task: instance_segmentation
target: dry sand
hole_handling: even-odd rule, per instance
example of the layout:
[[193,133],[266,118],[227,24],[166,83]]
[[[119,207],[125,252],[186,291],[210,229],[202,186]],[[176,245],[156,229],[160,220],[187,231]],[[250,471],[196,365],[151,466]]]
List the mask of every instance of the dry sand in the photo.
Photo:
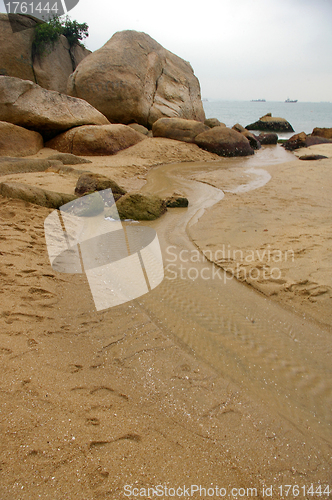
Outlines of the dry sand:
[[[304,437],[302,431],[249,398],[240,389],[221,377],[182,345],[168,332],[163,332],[141,309],[136,301],[96,313],[84,276],[55,274],[49,263],[44,238],[43,223],[50,210],[19,201],[0,198],[0,217],[2,222],[0,272],[1,276],[0,391],[1,440],[0,449],[0,500],[34,500],[38,498],[57,500],[124,499],[124,486],[151,487],[159,484],[175,487],[194,484],[209,487],[257,488],[257,498],[263,498],[263,485],[326,483],[329,479],[330,447],[318,437]],[[328,184],[331,174],[331,160],[318,162],[297,162],[271,168],[272,180],[266,187],[241,195],[229,195],[206,214],[195,230],[197,242],[203,247],[205,225],[212,245],[223,243],[261,248],[268,244],[309,250],[296,253],[295,264],[286,280],[300,279],[295,275],[297,262],[306,279],[317,281],[319,286],[330,286],[326,273],[320,273],[321,261],[313,268],[310,243],[316,240],[318,257],[328,258],[331,238],[327,222]],[[149,155],[146,149],[137,156],[129,150],[111,158],[94,159],[94,164],[82,167],[109,175],[126,187],[138,187],[151,165],[167,161],[212,160],[212,156],[191,146],[160,140],[149,143],[155,150]],[[55,174],[26,174],[21,180],[65,192],[73,187],[73,179]],[[317,302],[309,301],[292,291],[293,300],[314,315],[318,307],[328,315],[323,306],[330,292],[317,296]],[[285,295],[284,284],[272,284],[281,301]],[[215,240],[211,236],[211,224],[220,227],[220,238]],[[134,172],[142,176],[138,183],[133,176]],[[148,144],[141,143],[134,148],[145,148]],[[227,229],[227,242],[221,235]],[[246,215],[240,210],[244,203]]]

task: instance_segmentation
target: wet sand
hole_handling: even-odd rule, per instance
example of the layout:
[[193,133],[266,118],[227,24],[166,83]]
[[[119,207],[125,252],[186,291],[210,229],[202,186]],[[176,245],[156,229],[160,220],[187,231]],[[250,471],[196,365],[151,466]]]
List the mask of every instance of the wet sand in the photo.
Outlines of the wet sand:
[[[271,180],[261,188],[249,191],[235,188],[229,171],[226,177],[219,171],[195,176],[196,180],[204,181],[226,192],[224,199],[205,214],[197,225],[190,230],[190,236],[197,245],[211,260],[241,281],[245,282],[261,292],[302,314],[326,325],[332,326],[332,251],[331,247],[332,233],[331,217],[332,205],[329,186],[332,186],[332,149],[330,144],[298,150],[297,156],[312,153],[330,155],[328,159],[316,161],[306,161],[298,160],[276,165],[263,167],[270,174]],[[253,172],[244,174],[250,177]]]
[[[199,348],[177,335],[177,328],[181,329],[181,309],[187,324],[186,299],[191,299],[181,287],[174,303],[171,286],[163,296],[162,284],[155,293],[106,311],[96,313],[85,276],[61,275],[53,271],[48,261],[42,225],[50,211],[15,200],[0,199],[0,214],[2,222],[1,249],[2,308],[0,342],[1,402],[0,499],[75,499],[124,498],[124,486],[151,487],[161,484],[170,487],[197,485],[224,488],[257,488],[257,498],[263,498],[263,487],[273,485],[275,498],[280,498],[277,488],[283,484],[315,485],[328,483],[330,477],[331,435],[311,431],[305,421],[298,423],[266,398],[233,378],[231,366],[221,369],[210,363],[201,343]],[[127,186],[141,187],[133,176],[135,165],[126,166],[120,164],[108,171],[103,158],[93,168],[109,175],[113,172],[115,180],[127,179]],[[49,189],[56,185],[59,192],[72,188],[72,180],[53,174],[40,174],[39,181]],[[237,325],[240,344],[248,350],[255,321],[250,315],[249,321],[243,317]],[[175,234],[178,242],[185,239],[173,229],[186,211],[176,210],[155,223],[163,225],[168,218],[166,234]],[[189,231],[199,231],[221,210],[218,202]],[[308,330],[317,334],[317,349],[322,351],[329,336],[308,323]],[[170,313],[165,324],[157,314],[162,299],[170,305],[161,311]],[[236,177],[245,173],[238,171],[228,185],[230,189],[236,185]],[[263,351],[269,364],[273,359],[273,351]],[[266,189],[270,183],[260,189],[242,195],[247,197]],[[138,169],[149,169],[154,163],[151,157],[147,166],[139,165]],[[290,164],[283,172],[293,178]],[[252,308],[256,302],[256,292],[251,292]],[[256,357],[262,356],[261,346],[257,344]],[[191,327],[198,328],[197,316]],[[211,326],[215,319],[210,308]],[[302,382],[300,372],[293,375]],[[325,396],[329,389],[320,386]],[[213,164],[206,167],[212,175]],[[168,160],[179,161],[175,154]],[[145,178],[147,170],[138,171]],[[227,194],[220,204],[227,203]]]

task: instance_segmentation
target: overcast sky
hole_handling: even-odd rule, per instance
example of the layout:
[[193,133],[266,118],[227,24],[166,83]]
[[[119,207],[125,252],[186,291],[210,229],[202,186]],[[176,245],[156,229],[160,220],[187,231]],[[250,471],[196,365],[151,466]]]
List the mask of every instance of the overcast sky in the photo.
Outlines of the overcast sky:
[[[105,0],[80,0],[78,5],[70,12],[70,17],[79,22],[88,22],[90,35],[85,44],[91,50],[97,50],[117,31],[131,29],[147,33],[169,50],[190,62],[201,85],[202,97],[236,100],[248,100],[260,98],[283,101],[288,97],[302,101],[332,101],[332,0],[209,0],[205,1],[189,0],[168,0],[162,3],[155,0],[123,0],[119,1]],[[4,2],[0,0],[0,10],[5,13]]]

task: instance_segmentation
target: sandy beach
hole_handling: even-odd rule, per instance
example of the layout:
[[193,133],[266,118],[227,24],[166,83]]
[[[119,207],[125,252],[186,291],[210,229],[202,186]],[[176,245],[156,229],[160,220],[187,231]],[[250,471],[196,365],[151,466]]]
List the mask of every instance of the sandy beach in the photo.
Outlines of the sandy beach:
[[[137,488],[141,498],[154,498],[146,489],[161,486],[176,489],[196,485],[206,490],[169,496],[185,498],[209,498],[208,488],[225,488],[225,498],[285,498],[278,488],[283,485],[327,485],[331,476],[331,437],[299,426],[227,377],[227,370],[222,374],[150,316],[137,300],[96,313],[85,275],[59,274],[52,270],[47,255],[43,224],[50,210],[20,201],[0,198],[2,308],[0,342],[0,407],[2,439],[0,447],[0,500],[71,499],[88,500],[134,498],[133,488]],[[331,304],[332,299],[330,197],[332,150],[329,145],[313,146],[310,150],[330,157],[316,162],[296,160],[263,168],[272,177],[265,185],[249,192],[227,193],[240,184],[257,178],[257,173],[245,173],[242,168],[213,170],[212,163],[221,159],[192,145],[164,139],[148,139],[112,157],[88,157],[93,163],[75,167],[106,174],[128,190],[139,189],[145,184],[148,171],[156,165],[181,162],[209,162],[210,170],[192,177],[225,191],[225,197],[211,208],[190,229],[189,236],[201,251],[212,256],[225,245],[230,254],[215,260],[216,264],[234,273],[237,264],[241,264],[242,274],[237,277],[270,299],[322,326],[328,337],[332,323]],[[0,179],[22,182],[65,193],[72,193],[77,180],[75,175],[50,172],[9,175]],[[264,279],[250,279],[250,269],[267,270]],[[44,149],[34,157],[44,158],[55,152]],[[277,251],[282,252],[279,261],[272,260]],[[266,487],[272,487],[273,495],[266,494]],[[245,258],[254,254],[255,260]]]
[[[271,180],[263,187],[247,192],[231,192],[237,184],[240,173],[236,170],[225,175],[220,172],[199,175],[196,179],[210,184],[225,191],[225,198],[205,214],[200,221],[191,231],[191,237],[200,249],[218,265],[232,274],[238,279],[247,283],[261,292],[302,314],[332,327],[332,297],[331,200],[329,190],[332,180],[331,162],[332,154],[332,145],[319,145],[304,149],[297,150],[295,158],[307,154],[321,154],[329,158],[317,161],[306,161],[298,160],[276,165],[263,167],[271,176]],[[247,181],[255,175],[252,171],[247,174]]]

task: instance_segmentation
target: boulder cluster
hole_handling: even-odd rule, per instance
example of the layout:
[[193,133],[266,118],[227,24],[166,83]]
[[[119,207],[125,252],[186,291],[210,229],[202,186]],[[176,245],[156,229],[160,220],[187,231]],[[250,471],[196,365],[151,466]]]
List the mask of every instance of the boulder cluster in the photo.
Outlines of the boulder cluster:
[[314,128],[312,134],[307,134],[304,132],[302,132],[293,136],[283,145],[287,150],[292,151],[301,148],[306,148],[314,145],[326,143],[332,143],[332,128]]
[[[36,54],[33,49],[34,29],[41,21],[30,16],[14,15],[10,23],[7,15],[0,14],[0,49],[1,53],[0,82],[0,155],[22,157],[37,153],[44,145],[63,153],[79,155],[112,155],[152,136],[193,143],[206,150],[225,156],[250,155],[261,145],[255,136],[239,125],[230,129],[216,119],[205,120],[199,83],[190,64],[163,47],[147,34],[129,30],[117,33],[100,49],[91,53],[79,45],[69,46],[67,39],[62,35],[41,54]],[[17,24],[17,30],[13,35],[12,22]]]
[[[205,119],[199,83],[190,64],[164,48],[147,34],[129,30],[116,33],[102,48],[92,53],[79,45],[70,46],[68,40],[62,35],[42,53],[37,54],[33,48],[35,28],[41,21],[31,16],[16,14],[10,17],[0,13],[0,174],[27,171],[43,171],[50,168],[61,170],[66,165],[86,161],[74,155],[93,156],[113,155],[152,137],[165,138],[194,144],[198,147],[221,156],[242,156],[251,155],[264,144],[277,144],[277,131],[294,131],[284,118],[273,118],[270,113],[244,128],[239,123],[230,128],[215,118]],[[169,207],[187,206],[188,201],[180,196],[167,200],[149,199],[137,193],[128,194],[115,187],[110,179],[101,179],[81,171],[82,176],[72,197],[107,188],[101,186],[111,185],[121,217],[139,218],[139,212],[149,219],[162,214]],[[53,208],[69,199],[60,193],[51,194],[31,187],[17,186],[1,183],[0,194],[15,197]],[[303,133],[290,139],[285,147],[291,149],[324,141],[332,142],[331,130],[315,129],[309,137]],[[46,160],[34,160],[23,158],[35,154],[45,146],[59,152]],[[13,21],[18,26],[14,34],[12,27]],[[135,204],[139,209],[137,213],[132,209]]]

